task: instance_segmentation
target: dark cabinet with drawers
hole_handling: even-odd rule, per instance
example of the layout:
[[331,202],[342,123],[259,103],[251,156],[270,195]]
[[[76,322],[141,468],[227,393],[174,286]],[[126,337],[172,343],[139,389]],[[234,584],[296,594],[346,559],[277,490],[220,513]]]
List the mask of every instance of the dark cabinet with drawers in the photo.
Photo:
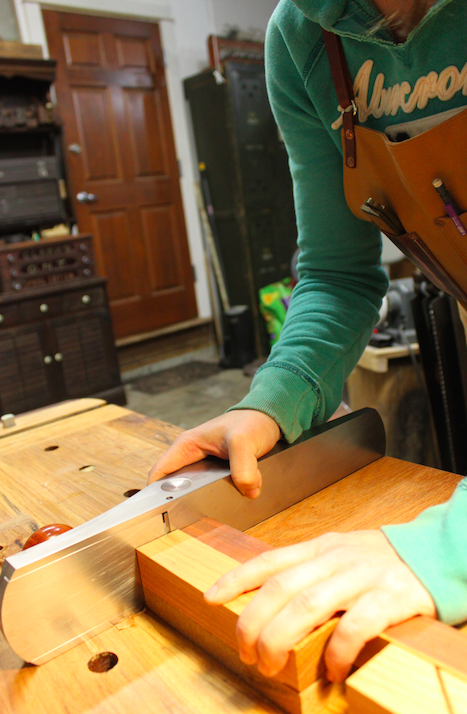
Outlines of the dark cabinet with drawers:
[[125,404],[125,396],[121,382],[105,288],[105,279],[92,278],[69,285],[43,289],[39,293],[14,296],[0,295],[0,413],[18,413],[68,399],[93,396],[102,398],[114,403]]

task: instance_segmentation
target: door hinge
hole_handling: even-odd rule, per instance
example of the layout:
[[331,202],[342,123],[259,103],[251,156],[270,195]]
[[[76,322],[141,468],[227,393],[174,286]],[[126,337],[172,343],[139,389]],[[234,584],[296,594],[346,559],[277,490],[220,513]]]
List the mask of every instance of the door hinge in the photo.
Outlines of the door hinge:
[[197,274],[196,267],[193,263],[191,267],[192,268],[192,272],[193,282],[197,282]]
[[178,157],[177,161],[179,178],[182,178],[183,176],[182,163],[180,159]]

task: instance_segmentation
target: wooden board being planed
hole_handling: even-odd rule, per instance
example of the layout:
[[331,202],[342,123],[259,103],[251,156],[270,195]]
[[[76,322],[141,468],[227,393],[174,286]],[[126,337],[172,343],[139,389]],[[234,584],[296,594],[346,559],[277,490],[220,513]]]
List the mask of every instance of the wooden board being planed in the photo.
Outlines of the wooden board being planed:
[[250,558],[267,551],[270,547],[248,535],[210,519],[206,519],[181,531],[175,531],[136,550],[146,604],[149,608],[229,667],[291,714],[302,714],[345,710],[342,686],[325,685],[321,679],[324,673],[322,657],[325,645],[337,622],[336,617],[318,628],[294,648],[283,671],[273,678],[262,677],[255,668],[243,665],[238,658],[235,632],[237,619],[255,593],[246,593],[226,605],[213,608],[204,601],[203,594],[219,577]]
[[[213,608],[204,601],[203,594],[217,579],[234,568],[240,563],[267,551],[270,547],[248,535],[209,519],[204,520],[181,531],[175,531],[138,549],[137,553],[146,604],[149,608],[278,704],[292,714],[311,714],[344,708],[343,692],[336,686],[324,686],[322,679],[324,673],[323,654],[327,642],[338,620],[334,618],[317,628],[292,649],[285,667],[275,678],[265,678],[254,668],[242,664],[237,655],[236,626],[238,618],[253,596],[254,592],[245,593],[231,602]],[[360,663],[365,663],[388,646],[394,660],[415,657],[417,661],[414,671],[431,672],[440,668],[447,677],[463,680],[467,688],[467,636],[456,629],[426,617],[417,617],[405,623],[392,627],[369,644],[361,654]],[[363,665],[362,672],[369,671],[369,681],[373,683],[373,666],[369,663]],[[355,711],[369,713],[373,711],[370,707]],[[361,701],[356,693],[354,700]],[[456,691],[463,691],[460,684]],[[401,712],[411,711],[403,708]]]

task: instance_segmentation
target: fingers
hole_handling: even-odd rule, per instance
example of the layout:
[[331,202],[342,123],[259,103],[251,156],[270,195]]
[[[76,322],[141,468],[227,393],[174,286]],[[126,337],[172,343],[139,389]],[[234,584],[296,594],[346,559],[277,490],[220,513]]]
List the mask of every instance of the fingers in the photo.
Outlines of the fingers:
[[[261,673],[271,676],[282,669],[287,660],[289,650],[313,628],[320,621],[334,615],[334,609],[329,610],[329,600],[326,596],[322,602],[307,602],[305,617],[303,617],[303,599],[311,587],[332,575],[333,567],[328,559],[319,558],[311,562],[295,566],[272,577],[263,585],[253,600],[247,605],[237,623],[237,635],[241,659],[248,664],[256,663],[259,657],[258,667]],[[296,623],[289,621],[295,616]],[[268,627],[271,622],[272,628],[269,633]],[[298,614],[293,613],[297,608]]]
[[207,456],[209,452],[201,447],[187,436],[188,432],[186,432],[176,439],[174,443],[162,457],[158,460],[149,473],[148,480],[148,484],[158,480],[171,473],[190,464],[201,460]]
[[[361,589],[361,582],[347,574],[327,577],[325,566],[320,573],[316,573],[316,577],[325,577],[326,579],[299,590],[285,606],[281,608],[262,630],[255,644],[258,670],[265,676],[275,676],[286,664],[290,650],[316,627],[330,619],[338,610],[350,608]],[[236,632],[242,631],[245,626],[241,615]],[[245,623],[254,631],[256,627],[253,621]]]
[[342,616],[329,642],[325,652],[326,675],[329,681],[342,682],[350,672],[351,666],[366,643],[378,635],[391,625],[402,621],[406,618],[398,612],[398,607],[388,593],[383,591],[373,590],[361,596],[351,609]]
[[257,459],[249,444],[245,443],[245,439],[241,437],[235,437],[228,440],[228,448],[232,478],[236,486],[242,495],[252,499],[256,498],[260,495],[262,483],[262,477],[258,467]]
[[240,410],[230,412],[214,419],[194,429],[185,432],[177,438],[170,448],[150,470],[148,484],[177,470],[211,455],[230,460],[232,479],[240,492],[250,498],[258,497],[261,490],[261,474],[258,468],[257,459],[270,451],[280,437],[280,430],[275,421],[264,413],[252,410]]
[[214,586],[207,591],[204,596],[209,603],[215,605],[229,602],[244,592],[258,588],[268,579],[287,568],[292,567],[314,557],[317,551],[319,538],[311,541],[266,552],[248,561],[221,577]]

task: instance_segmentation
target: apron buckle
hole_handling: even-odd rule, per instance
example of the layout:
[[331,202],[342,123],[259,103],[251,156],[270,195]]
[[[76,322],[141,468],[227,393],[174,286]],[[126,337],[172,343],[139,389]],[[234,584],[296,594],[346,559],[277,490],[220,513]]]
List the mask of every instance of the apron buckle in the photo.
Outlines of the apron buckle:
[[358,109],[357,105],[355,101],[356,100],[351,100],[351,102],[347,107],[343,108],[339,105],[338,109],[342,115],[345,113],[352,112],[353,116],[357,115]]

